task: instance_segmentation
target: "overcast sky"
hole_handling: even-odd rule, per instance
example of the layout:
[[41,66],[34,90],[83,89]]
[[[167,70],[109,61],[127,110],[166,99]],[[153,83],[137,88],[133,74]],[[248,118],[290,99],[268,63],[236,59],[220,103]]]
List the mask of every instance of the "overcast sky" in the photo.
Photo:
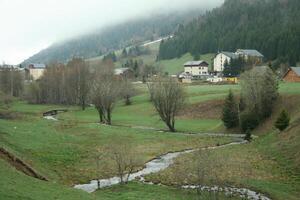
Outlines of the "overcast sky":
[[10,64],[18,64],[27,58],[55,42],[70,38],[104,26],[110,24],[119,22],[147,14],[151,14],[158,11],[167,12],[198,6],[205,8],[211,8],[221,4],[225,0],[0,0],[0,62],[4,62]]

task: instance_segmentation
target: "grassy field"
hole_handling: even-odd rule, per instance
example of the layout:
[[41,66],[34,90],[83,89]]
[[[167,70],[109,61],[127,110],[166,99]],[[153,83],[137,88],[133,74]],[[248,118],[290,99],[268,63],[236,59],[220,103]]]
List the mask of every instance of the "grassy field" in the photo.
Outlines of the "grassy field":
[[[199,198],[195,191],[185,190],[163,186],[150,185],[146,185],[137,183],[131,183],[127,185],[114,187],[106,189],[96,192],[96,196],[104,200],[125,200],[123,199],[132,200],[138,199],[151,200],[183,200],[187,199],[192,200],[198,200]],[[200,199],[213,199],[213,197],[208,193],[203,192]],[[234,197],[227,197],[222,194],[219,195],[219,200],[231,199],[235,200],[240,198]]]
[[[194,60],[192,55],[188,53],[178,58],[176,58],[168,60],[162,60],[156,63],[155,65],[162,70],[162,71],[167,72],[171,75],[175,75],[179,73],[180,72],[184,71],[183,65],[188,61],[192,61]],[[209,64],[211,70],[212,66],[212,60],[214,56],[214,54],[206,54],[200,56],[200,60],[204,60],[205,61]]]
[[[70,111],[58,116],[59,121],[52,121],[41,118],[43,112],[55,108],[62,107],[55,105],[30,105],[25,102],[16,101],[9,110],[19,113],[18,118],[11,120],[0,120],[0,146],[4,147],[26,162],[43,175],[50,179],[49,183],[42,182],[26,176],[12,168],[0,159],[1,178],[0,196],[6,199],[39,199],[43,196],[47,196],[51,199],[137,199],[142,196],[146,199],[154,199],[147,193],[156,193],[155,199],[195,199],[195,194],[190,191],[184,191],[167,187],[148,186],[132,183],[126,186],[119,186],[102,190],[90,195],[60,185],[70,186],[79,183],[85,183],[97,177],[95,157],[105,151],[105,147],[116,145],[115,138],[125,138],[131,141],[135,152],[139,152],[143,164],[144,163],[162,153],[190,148],[211,146],[232,142],[231,138],[220,138],[197,135],[184,135],[177,133],[163,133],[152,130],[116,126],[112,127],[97,125],[98,115],[93,107],[83,111],[76,107],[68,107]],[[215,151],[215,153],[227,159],[224,166],[237,173],[221,174],[225,183],[233,183],[237,185],[246,186],[266,193],[275,199],[295,199],[299,190],[298,173],[300,164],[299,155],[299,130],[300,107],[296,106],[300,89],[300,84],[280,84],[280,93],[287,97],[281,101],[286,103],[283,107],[291,106],[287,108],[291,113],[294,126],[288,130],[287,134],[279,135],[272,130],[271,125],[274,118],[264,124],[270,128],[261,127],[256,134],[261,136],[250,145],[237,146]],[[125,106],[122,101],[118,103],[113,113],[113,125],[153,127],[159,129],[166,129],[165,125],[160,121],[150,102],[145,85],[137,85],[139,93],[133,100],[133,105]],[[224,98],[230,89],[237,93],[240,89],[238,85],[194,85],[186,87],[188,98],[187,106],[192,108],[203,103],[207,104]],[[219,117],[209,119],[205,118],[206,111],[199,110],[205,117],[193,118],[179,115],[176,125],[178,131],[187,132],[218,132],[224,130]],[[111,159],[107,158],[100,164],[100,178],[106,178],[117,174]],[[150,177],[152,180],[161,181],[171,185],[175,184],[171,174],[173,167],[161,173]],[[177,159],[175,166],[181,166],[184,171],[189,169],[190,155]],[[249,173],[245,172],[244,167],[254,166]],[[29,190],[33,190],[31,195]]]
[[[255,139],[252,143],[240,146],[234,146],[212,151],[208,159],[201,162],[210,162],[212,170],[212,176],[217,177],[215,181],[222,185],[235,185],[241,187],[253,188],[256,191],[260,191],[268,195],[274,199],[287,199],[296,200],[300,195],[300,158],[300,134],[300,100],[299,102],[300,84],[280,84],[280,92],[282,96],[279,100],[277,105],[271,118],[267,120],[264,124],[254,132],[260,137]],[[191,174],[196,173],[194,166],[196,165],[195,159],[195,155],[191,154],[179,157],[173,166],[162,172],[148,176],[148,180],[173,185],[174,183],[183,184],[182,180],[178,180],[176,174],[184,174],[183,177],[191,176]],[[280,133],[272,127],[274,122],[282,109],[286,109],[291,114],[291,126],[285,131]],[[192,176],[190,183],[197,183],[196,176]]]
[[[194,191],[186,190],[181,190],[176,188],[147,185],[137,183],[133,183],[123,186],[116,186],[98,191],[92,194],[89,194],[83,191],[60,185],[55,183],[42,181],[32,178],[21,173],[10,166],[7,163],[0,159],[0,177],[1,175],[0,184],[0,194],[1,200],[41,200],[41,199],[54,200],[60,199],[61,200],[104,200],[108,199],[113,200],[122,200],[126,199],[131,200],[141,199],[150,200],[156,199],[157,200],[168,200],[198,199]],[[229,199],[221,195],[220,200]],[[205,193],[205,197],[210,195]]]

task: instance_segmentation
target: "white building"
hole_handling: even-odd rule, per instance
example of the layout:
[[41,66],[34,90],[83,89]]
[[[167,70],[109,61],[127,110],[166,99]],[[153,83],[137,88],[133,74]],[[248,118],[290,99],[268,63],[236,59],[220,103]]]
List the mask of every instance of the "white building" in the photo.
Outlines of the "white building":
[[33,81],[40,79],[44,73],[45,69],[46,69],[46,65],[45,64],[41,64],[39,63],[37,64],[30,64],[26,67],[25,71],[26,69],[26,80],[35,80]]
[[209,64],[206,62],[201,60],[199,61],[190,61],[184,64],[184,71],[185,73],[190,75],[194,77],[198,77],[207,76],[209,75],[208,68]]
[[238,57],[238,55],[234,53],[230,52],[222,52],[218,54],[217,55],[214,59],[214,71],[217,72],[222,72],[224,70],[224,66],[226,62],[229,63],[230,63],[232,59],[237,59]]

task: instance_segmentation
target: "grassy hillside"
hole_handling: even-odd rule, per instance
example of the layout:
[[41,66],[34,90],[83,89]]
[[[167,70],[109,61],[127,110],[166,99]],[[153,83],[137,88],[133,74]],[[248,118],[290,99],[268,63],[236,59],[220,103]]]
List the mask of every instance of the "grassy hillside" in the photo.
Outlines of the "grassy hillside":
[[[145,47],[149,49],[149,53],[150,54],[133,57],[122,58],[121,56],[122,50],[117,50],[115,53],[118,58],[118,60],[115,64],[115,68],[120,68],[125,64],[128,59],[138,60],[142,60],[145,65],[151,65],[156,67],[159,71],[166,72],[170,75],[176,75],[181,72],[185,70],[184,69],[183,65],[188,61],[190,61],[194,60],[193,56],[192,55],[188,53],[178,58],[176,58],[168,60],[163,60],[157,61],[157,57],[159,50],[160,42],[156,43],[150,44]],[[214,54],[203,54],[205,55],[200,55],[200,60],[203,60],[209,63],[209,67],[212,71]],[[92,64],[97,62],[103,59],[103,55],[98,57],[94,57],[94,58],[87,59],[88,62]]]
[[[271,118],[258,128],[254,133],[260,137],[249,144],[241,146],[234,146],[214,151],[210,154],[211,161],[218,159],[220,163],[216,163],[212,164],[212,170],[218,178],[219,183],[225,185],[229,183],[243,187],[253,188],[254,190],[262,192],[269,195],[273,199],[288,199],[295,200],[299,198],[300,184],[300,158],[300,137],[299,133],[300,129],[300,91],[299,84],[290,83],[290,84],[280,84],[280,92],[281,96],[277,103],[277,105]],[[177,181],[173,174],[180,174],[193,171],[192,164],[195,160],[194,156],[192,154],[179,157],[172,167],[160,173],[148,176],[148,179],[152,181],[161,181],[166,184],[171,184]],[[287,130],[281,133],[275,129],[273,124],[282,109],[286,109],[291,114],[291,125]]]
[[[179,73],[180,72],[184,71],[183,65],[188,61],[190,61],[194,60],[192,55],[188,53],[183,55],[179,58],[176,58],[168,60],[162,60],[156,63],[156,66],[160,68],[163,71],[167,72],[171,75],[175,75]],[[203,60],[209,63],[209,66],[211,70],[212,68],[212,60],[214,56],[214,54],[205,54],[200,56],[200,60]]]
[[[115,127],[97,125],[98,115],[93,107],[83,111],[76,107],[69,107],[69,112],[58,115],[59,121],[52,121],[41,118],[41,113],[54,108],[61,107],[56,105],[30,105],[24,102],[15,102],[9,110],[19,113],[19,117],[13,120],[6,120],[0,119],[0,146],[5,148],[26,162],[40,173],[48,178],[51,182],[43,182],[24,175],[0,159],[0,186],[0,196],[6,199],[41,199],[42,196],[46,196],[50,199],[138,199],[142,197],[146,199],[193,199],[195,194],[189,191],[183,191],[173,188],[141,185],[133,182],[127,186],[118,186],[102,190],[90,195],[67,187],[79,183],[85,183],[97,177],[95,157],[100,153],[106,153],[105,147],[115,145],[115,138],[125,138],[130,140],[143,163],[163,153],[190,148],[209,146],[231,142],[231,138],[194,135],[185,135],[178,133],[164,133],[153,130],[141,129],[141,127],[151,127],[159,129],[167,129],[160,120],[149,101],[146,85],[137,85],[140,94],[133,98],[133,104],[125,107],[122,101],[118,103],[113,113],[113,125],[120,125],[128,127],[113,126]],[[266,122],[264,126],[259,128],[256,134],[261,136],[249,145],[231,147],[217,151],[224,159],[226,170],[220,170],[221,173],[227,171],[235,173],[223,174],[224,180],[237,185],[246,186],[265,193],[276,199],[295,199],[299,190],[299,144],[299,118],[300,108],[298,100],[300,91],[300,84],[280,84],[280,93],[286,97],[279,103],[273,118]],[[223,100],[230,88],[235,92],[239,91],[239,85],[198,85],[186,87],[189,99],[186,106],[187,112],[179,114],[176,126],[179,131],[190,132],[219,132],[224,130],[219,115],[221,107],[217,103]],[[271,128],[274,119],[282,107],[287,107],[292,116],[292,126],[284,133],[280,134]],[[103,179],[117,174],[111,159],[106,158],[101,162],[100,175]],[[157,180],[174,185],[174,177],[170,172],[174,168],[170,168],[164,172],[151,176],[151,180]],[[184,169],[188,169],[187,163],[191,163],[188,155],[176,160]],[[250,171],[243,171],[244,167],[252,166]],[[149,196],[151,192],[155,197]],[[216,104],[218,109],[213,108]]]

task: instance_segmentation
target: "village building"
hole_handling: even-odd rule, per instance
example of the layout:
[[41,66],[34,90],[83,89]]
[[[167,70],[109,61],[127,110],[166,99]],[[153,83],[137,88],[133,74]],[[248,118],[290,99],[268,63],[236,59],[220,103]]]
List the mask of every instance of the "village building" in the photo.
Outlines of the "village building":
[[230,63],[232,59],[237,59],[238,57],[238,55],[234,53],[230,52],[224,52],[226,51],[222,52],[216,55],[216,57],[214,59],[214,69],[212,69],[216,72],[220,72],[224,71],[224,68],[226,63]]
[[193,77],[194,78],[201,78],[209,76],[209,72],[208,70],[209,64],[206,62],[201,60],[199,61],[190,61],[184,64],[184,73],[188,75]]
[[41,78],[46,68],[46,65],[44,64],[40,64],[41,63],[37,64],[29,64],[25,69],[26,72],[25,75],[26,80],[33,80],[33,81],[37,80]]
[[214,59],[214,71],[219,73],[224,71],[225,65],[227,62],[228,64],[234,59],[242,58],[245,62],[246,62],[258,65],[263,63],[263,59],[264,57],[261,53],[256,50],[252,49],[238,49],[235,53],[231,52],[227,52],[225,51],[218,53]]
[[244,59],[244,61],[249,62],[256,64],[260,64],[263,63],[263,59],[264,57],[259,51],[252,49],[238,49],[235,54]]
[[123,78],[132,79],[134,78],[134,73],[132,69],[128,68],[118,68],[114,70],[114,73],[115,75]]
[[284,75],[283,80],[287,82],[300,82],[300,67],[290,67],[286,74]]

